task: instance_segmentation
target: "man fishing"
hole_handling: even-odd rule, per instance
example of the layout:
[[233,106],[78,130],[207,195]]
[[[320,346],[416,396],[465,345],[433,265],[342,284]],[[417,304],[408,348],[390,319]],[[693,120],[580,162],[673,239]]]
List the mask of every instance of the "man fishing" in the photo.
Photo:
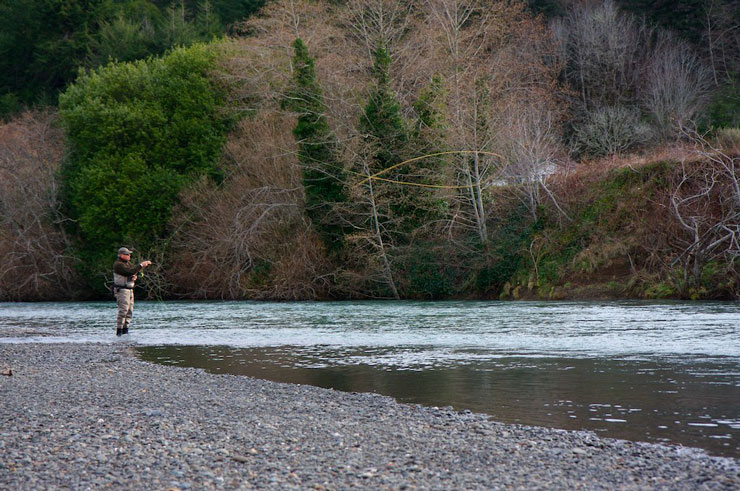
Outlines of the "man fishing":
[[135,265],[130,264],[131,252],[127,247],[121,247],[118,251],[118,258],[114,264],[114,272],[113,276],[114,284],[114,293],[118,306],[118,313],[116,327],[116,335],[120,336],[128,333],[128,329],[130,325],[134,306],[134,298],[133,289],[140,271],[153,263],[147,260]]

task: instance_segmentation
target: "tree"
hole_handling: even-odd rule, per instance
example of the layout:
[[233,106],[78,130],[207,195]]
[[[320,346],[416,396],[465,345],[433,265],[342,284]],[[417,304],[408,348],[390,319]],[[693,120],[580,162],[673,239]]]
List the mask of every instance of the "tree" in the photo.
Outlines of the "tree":
[[[265,0],[209,0],[208,2],[211,6],[212,11],[219,19],[224,26],[229,26],[243,21],[251,16],[265,5]],[[182,3],[188,11],[202,10],[205,3],[203,0],[186,0]],[[156,5],[163,12],[173,4],[173,0],[151,0],[151,3]],[[175,0],[179,3],[181,0]]]
[[704,47],[708,55],[715,85],[729,84],[737,83],[737,78],[740,71],[740,6],[736,0],[707,0],[704,7],[704,30],[702,38]]
[[504,176],[513,184],[512,188],[528,209],[534,220],[539,219],[538,212],[545,196],[549,197],[556,208],[565,215],[547,184],[548,179],[557,167],[558,154],[561,150],[559,145],[560,133],[557,108],[543,106],[517,106],[507,118],[508,123],[501,135],[502,150],[506,158]]
[[633,16],[621,12],[614,1],[607,0],[602,3],[590,4],[584,3],[578,4],[571,9],[562,21],[555,24],[555,29],[563,52],[564,62],[564,76],[580,94],[580,103],[581,111],[586,112],[606,106],[614,106],[632,103],[639,84],[640,69],[652,35],[652,30],[646,25],[637,21]]
[[696,153],[702,158],[697,162],[682,162],[680,170],[670,184],[671,191],[668,205],[675,223],[670,238],[676,251],[672,265],[682,265],[683,273],[679,289],[683,295],[698,295],[705,269],[710,262],[721,260],[731,269],[736,268],[740,253],[740,158],[726,153],[712,146],[700,137],[694,135],[695,143],[700,146]]
[[347,14],[349,18],[348,24],[354,34],[366,51],[368,57],[377,57],[377,50],[382,49],[388,52],[388,57],[398,46],[402,38],[409,28],[409,15],[413,7],[413,2],[392,0],[349,0],[347,4]]
[[364,208],[365,212],[355,213],[355,222],[356,232],[348,238],[356,247],[347,268],[355,274],[359,273],[360,279],[352,286],[355,291],[359,290],[374,296],[378,291],[381,296],[386,296],[385,291],[389,292],[392,298],[396,299],[400,298],[391,260],[391,255],[394,247],[388,229],[393,229],[392,220],[387,203],[387,196],[379,195],[377,191],[376,181],[371,176],[370,164],[372,157],[368,157],[368,152],[364,152],[358,155],[361,165],[358,170],[365,178],[360,184],[355,186],[356,194],[354,201]]
[[74,261],[71,253],[72,238],[65,232],[64,223],[66,219],[62,213],[57,176],[65,153],[64,136],[58,124],[58,117],[54,112],[25,112],[7,124],[0,125],[0,300],[57,300],[75,298],[78,278],[73,269]]
[[662,34],[658,38],[647,66],[645,81],[646,86],[641,95],[642,102],[647,112],[652,116],[655,126],[664,140],[680,138],[687,130],[693,129],[699,116],[706,106],[711,85],[711,71],[699,58],[689,44],[666,34]]
[[492,4],[478,0],[428,0],[428,25],[438,51],[434,54],[441,60],[440,67],[450,86],[446,112],[450,122],[447,134],[448,146],[460,152],[454,157],[455,177],[454,184],[460,187],[451,204],[451,226],[476,235],[478,244],[485,244],[489,239],[488,222],[492,199],[490,190],[499,180],[503,169],[501,136],[507,129],[509,115],[526,109],[533,104],[550,105],[550,99],[542,100],[542,87],[552,88],[552,95],[558,91],[555,81],[557,63],[545,63],[545,59],[554,59],[546,42],[547,36],[541,25],[527,13],[523,4],[500,2]]
[[[390,86],[390,71],[391,59],[386,48],[382,45],[375,50],[374,82],[369,99],[362,114],[359,127],[362,137],[354,157],[356,174],[365,178],[354,182],[354,194],[353,201],[359,205],[353,212],[354,233],[349,237],[354,246],[356,269],[365,270],[362,282],[380,283],[385,285],[393,298],[400,298],[393,271],[392,250],[407,239],[408,230],[401,226],[404,198],[398,181],[402,180],[403,172],[396,165],[403,162],[408,138],[406,125],[401,114],[401,109]],[[378,280],[372,279],[376,271],[381,272]],[[369,285],[364,288],[372,293],[376,289]],[[383,177],[376,181],[375,175],[383,172]]]
[[429,232],[430,224],[442,218],[447,205],[438,188],[443,183],[446,159],[438,155],[445,146],[440,133],[444,127],[444,117],[442,113],[445,93],[441,77],[434,77],[429,85],[422,90],[419,99],[413,104],[418,117],[412,125],[408,125],[401,114],[401,107],[390,87],[390,58],[382,47],[376,53],[376,84],[372,93],[361,125],[376,149],[374,164],[369,168],[374,179],[378,179],[374,189],[382,195],[387,193],[391,211],[397,223],[397,238],[401,238],[403,243],[410,241],[414,237]]
[[684,38],[697,43],[701,37],[703,11],[707,0],[618,0],[620,7],[636,16],[645,16],[652,23],[656,24],[665,29],[675,32],[680,32]]
[[0,2],[0,78],[0,117],[17,111],[28,105],[56,105],[58,94],[76,78],[79,67],[94,68],[112,61],[131,61],[161,54],[173,47],[211,40],[225,32],[224,24],[232,24],[249,16],[262,6],[264,0],[115,0],[16,0]]
[[373,72],[375,79],[375,83],[364,111],[361,127],[368,137],[372,138],[376,144],[374,163],[371,171],[377,172],[398,163],[403,160],[403,149],[408,141],[407,129],[401,113],[401,108],[391,88],[390,77],[391,58],[386,47],[380,45],[375,52],[375,64]]
[[412,215],[417,229],[427,228],[445,218],[450,204],[441,191],[445,182],[449,182],[450,163],[447,155],[439,155],[449,150],[444,134],[448,129],[448,122],[445,113],[445,102],[448,94],[444,79],[439,75],[434,75],[428,86],[423,88],[413,106],[417,116],[414,127],[411,131],[411,151],[417,160],[408,163],[409,179],[421,186],[413,186],[406,190],[410,194],[411,206],[408,212]]
[[100,30],[92,44],[88,59],[91,66],[103,65],[111,61],[133,61],[160,52],[163,48],[160,32],[163,20],[158,10],[154,10],[140,15],[137,19],[132,19],[123,13],[119,13],[114,19],[101,22]]
[[0,95],[14,94],[23,105],[46,104],[53,103],[58,92],[75,78],[78,66],[83,64],[89,52],[93,37],[103,16],[106,2],[102,0],[23,0],[0,3],[0,18],[4,19],[0,30]]
[[144,252],[152,251],[167,236],[170,213],[180,191],[199,176],[205,175],[220,179],[218,164],[232,118],[225,106],[224,85],[213,79],[219,54],[218,46],[197,45],[175,50],[164,58],[126,63],[115,63],[84,74],[59,98],[62,120],[70,141],[71,157],[63,169],[66,206],[81,239],[80,253],[89,269],[90,280],[107,271],[111,250],[122,244],[133,246]]
[[[263,108],[257,117],[242,119],[230,134],[225,148],[224,163],[226,179],[220,184],[204,177],[183,191],[173,213],[171,249],[178,259],[166,268],[167,281],[174,286],[172,293],[188,298],[257,299],[309,299],[326,298],[331,271],[325,248],[305,216],[303,204],[302,169],[296,157],[298,150],[291,131],[295,125],[293,114],[273,108]],[[199,278],[194,284],[191,278]]]
[[[564,76],[579,95],[572,127],[574,149],[592,148],[591,154],[626,150],[650,139],[640,128],[643,119],[650,119],[654,135],[660,142],[678,138],[689,125],[695,124],[707,104],[710,72],[689,44],[620,10],[613,0],[595,4],[579,4],[572,8],[561,22],[555,22],[555,30],[562,52]],[[611,140],[607,146],[599,144],[603,140]]]
[[322,91],[316,76],[314,62],[304,42],[299,38],[293,44],[295,55],[293,59],[293,87],[286,100],[286,107],[298,114],[298,121],[293,133],[298,145],[298,157],[303,169],[303,181],[306,199],[306,211],[328,250],[336,252],[342,249],[345,231],[334,211],[336,204],[345,202],[347,198],[344,190],[346,175],[343,165],[337,156],[336,139],[327,122]]
[[[390,81],[391,58],[386,48],[382,46],[376,49],[374,72],[375,82],[361,120],[360,129],[372,148],[372,159],[367,169],[371,175],[383,172],[383,179],[393,181],[404,181],[408,174],[408,167],[398,165],[406,159],[409,140],[408,130],[401,113],[401,108],[391,88]],[[382,182],[375,185],[374,192],[383,197],[388,204],[388,212],[398,219],[403,221],[405,208],[408,204],[404,186],[391,182]],[[391,233],[398,239],[408,228],[399,225]]]
[[265,0],[215,0],[212,2],[215,11],[224,26],[229,26],[242,21],[248,18],[260,10],[265,4]]

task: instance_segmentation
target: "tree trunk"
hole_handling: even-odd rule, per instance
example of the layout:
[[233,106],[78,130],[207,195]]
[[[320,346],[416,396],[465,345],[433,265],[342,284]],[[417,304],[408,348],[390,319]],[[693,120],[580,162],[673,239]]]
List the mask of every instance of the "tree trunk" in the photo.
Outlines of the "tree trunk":
[[385,277],[394,299],[400,299],[393,277],[391,268],[386,251],[379,225],[379,218],[374,195],[373,182],[369,169],[366,165],[365,168],[366,174],[368,178],[368,185],[372,216],[378,249],[380,254],[384,269],[384,275]]
[[486,242],[487,238],[486,219],[482,198],[482,191],[480,170],[479,161],[479,154],[474,152],[473,171],[475,179],[474,183],[476,195],[474,205],[477,208],[476,217],[478,221],[478,231],[482,242]]

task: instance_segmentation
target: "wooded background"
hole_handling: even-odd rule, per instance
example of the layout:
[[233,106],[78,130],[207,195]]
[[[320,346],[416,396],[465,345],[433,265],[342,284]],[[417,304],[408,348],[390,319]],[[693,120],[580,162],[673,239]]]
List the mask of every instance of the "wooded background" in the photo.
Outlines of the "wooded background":
[[0,33],[0,195],[0,300],[97,298],[104,295],[116,249],[125,244],[156,263],[140,282],[144,294],[154,298],[305,299],[356,298],[738,298],[740,238],[740,6],[738,1],[502,1],[460,0],[232,1],[192,2],[26,0],[0,5],[5,23]]

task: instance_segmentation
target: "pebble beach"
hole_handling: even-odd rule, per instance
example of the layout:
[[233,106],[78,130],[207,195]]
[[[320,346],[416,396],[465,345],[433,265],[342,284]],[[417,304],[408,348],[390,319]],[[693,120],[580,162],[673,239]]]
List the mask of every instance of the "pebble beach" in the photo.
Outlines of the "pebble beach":
[[215,375],[196,369],[155,365],[139,360],[125,342],[108,345],[87,344],[0,344],[0,372],[9,368],[13,375],[0,375],[0,489],[345,489],[349,488],[396,489],[740,489],[740,460],[714,457],[696,449],[598,438],[594,433],[495,423],[484,415],[439,408],[401,404],[386,396],[342,392],[230,375]]

